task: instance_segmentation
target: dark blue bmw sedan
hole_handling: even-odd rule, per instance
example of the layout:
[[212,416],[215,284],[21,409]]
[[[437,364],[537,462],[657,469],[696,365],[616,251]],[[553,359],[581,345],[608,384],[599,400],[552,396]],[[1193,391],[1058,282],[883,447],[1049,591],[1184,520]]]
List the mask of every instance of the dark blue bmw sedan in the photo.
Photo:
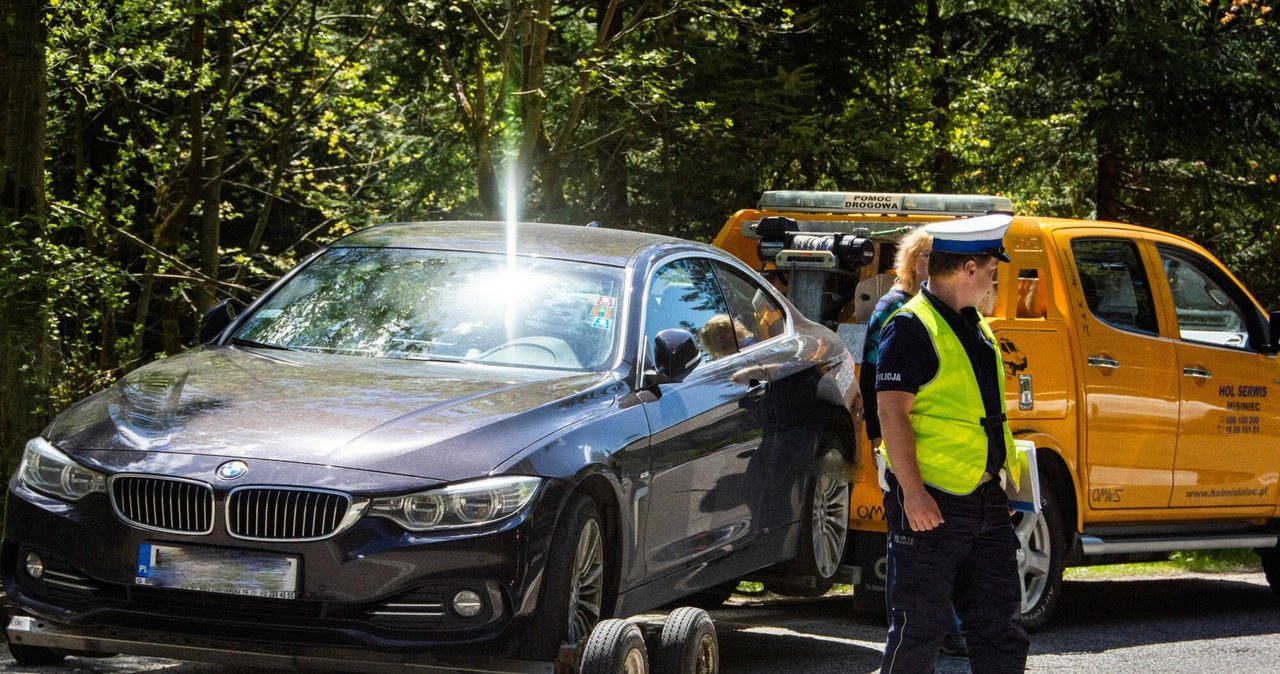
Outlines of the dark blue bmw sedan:
[[349,234],[303,262],[238,316],[217,307],[204,324],[205,344],[133,371],[112,387],[73,405],[28,444],[12,481],[0,567],[13,618],[7,632],[18,661],[49,661],[68,651],[121,651],[197,658],[339,658],[365,652],[551,660],[605,617],[633,615],[692,595],[716,596],[745,576],[760,574],[820,593],[830,586],[843,552],[847,524],[848,470],[857,434],[854,363],[836,334],[805,319],[756,272],[710,246],[648,234],[556,225],[452,222],[388,224]]

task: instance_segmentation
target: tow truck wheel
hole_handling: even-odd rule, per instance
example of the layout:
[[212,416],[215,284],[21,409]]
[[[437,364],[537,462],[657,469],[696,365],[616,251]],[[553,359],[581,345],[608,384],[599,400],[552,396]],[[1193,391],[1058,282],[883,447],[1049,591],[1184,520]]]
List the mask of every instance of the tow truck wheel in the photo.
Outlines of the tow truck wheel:
[[628,621],[616,619],[606,619],[598,623],[590,634],[583,649],[580,670],[580,674],[646,674],[649,670],[648,661],[643,634],[637,625]]
[[1280,546],[1275,547],[1254,549],[1261,559],[1261,565],[1268,583],[1275,595],[1280,596]]
[[1041,514],[1019,513],[1015,521],[1015,533],[1019,541],[1018,570],[1022,593],[1022,625],[1028,631],[1038,630],[1047,624],[1060,596],[1066,549],[1066,529],[1057,487],[1051,476],[1041,473]]
[[604,596],[607,557],[599,515],[593,500],[581,494],[570,498],[554,535],[545,570],[542,589],[533,620],[521,648],[521,656],[528,659],[554,661],[564,644],[577,644],[588,635],[601,619]]
[[719,670],[719,656],[717,635],[711,617],[702,609],[685,606],[672,611],[664,623],[655,657],[654,669],[661,674],[717,674]]
[[685,605],[707,610],[712,610],[720,608],[734,594],[740,582],[736,580],[728,581],[697,592],[671,603],[668,607],[677,607]]
[[771,579],[765,582],[766,589],[776,594],[791,596],[822,596],[832,587],[842,559],[848,534],[848,514],[850,488],[840,434],[833,429],[827,429],[819,439],[817,456],[821,457],[819,473],[809,485],[807,506],[803,521],[806,525],[801,532],[796,557],[780,567],[783,574],[794,578]]

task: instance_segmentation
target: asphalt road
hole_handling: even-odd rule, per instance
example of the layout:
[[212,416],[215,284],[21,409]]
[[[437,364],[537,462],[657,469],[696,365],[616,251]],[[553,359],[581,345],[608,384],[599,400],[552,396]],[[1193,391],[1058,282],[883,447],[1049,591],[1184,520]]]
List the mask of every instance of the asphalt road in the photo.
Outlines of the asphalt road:
[[[1188,575],[1160,578],[1067,581],[1058,611],[1048,630],[1034,634],[1028,672],[1120,672],[1201,673],[1209,671],[1244,673],[1280,670],[1280,607],[1260,573],[1228,575]],[[727,674],[855,674],[878,671],[885,631],[880,618],[852,612],[849,597],[829,597],[813,600],[735,597],[730,606],[712,612],[719,638],[723,671]],[[32,674],[161,672],[165,674],[260,673],[275,671],[177,662],[163,659],[118,657],[106,659],[69,658],[59,665],[38,668],[18,667],[6,655],[0,658],[0,672],[23,672]],[[943,657],[937,670],[940,674],[970,672],[967,660]]]

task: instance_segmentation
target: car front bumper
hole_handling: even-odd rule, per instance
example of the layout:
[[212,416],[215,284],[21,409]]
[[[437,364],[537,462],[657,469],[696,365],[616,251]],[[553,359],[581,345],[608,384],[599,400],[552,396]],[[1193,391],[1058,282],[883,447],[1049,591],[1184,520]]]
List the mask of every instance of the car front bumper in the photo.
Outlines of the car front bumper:
[[[60,630],[122,629],[133,635],[161,632],[194,640],[227,638],[248,644],[270,644],[271,649],[355,648],[395,654],[434,652],[504,657],[513,654],[529,621],[553,529],[559,490],[548,484],[530,512],[491,530],[464,535],[426,536],[408,534],[386,520],[367,517],[334,537],[319,541],[263,543],[238,540],[218,532],[203,536],[178,536],[136,528],[119,520],[105,504],[65,505],[24,488],[11,482],[6,539],[0,549],[0,575],[14,611]],[[283,599],[139,586],[135,577],[139,546],[145,543],[215,549],[234,555],[241,550],[295,556],[300,565],[297,598]],[[485,606],[478,616],[464,618],[449,606],[453,594],[466,588],[483,597]],[[31,551],[39,555],[45,568],[39,580],[26,571],[24,561]]]

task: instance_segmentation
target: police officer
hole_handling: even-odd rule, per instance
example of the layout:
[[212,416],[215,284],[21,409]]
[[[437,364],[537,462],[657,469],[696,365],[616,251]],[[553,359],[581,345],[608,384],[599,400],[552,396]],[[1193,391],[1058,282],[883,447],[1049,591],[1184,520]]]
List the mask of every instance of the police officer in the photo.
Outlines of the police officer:
[[930,224],[926,229],[934,238],[928,268],[930,283],[890,318],[883,331],[877,370],[876,389],[884,443],[881,447],[885,511],[888,522],[890,626],[881,672],[931,672],[947,628],[953,599],[967,638],[973,672],[1023,672],[1030,641],[1020,623],[1020,587],[1016,558],[1017,544],[1001,479],[1019,479],[1023,469],[1004,415],[1003,369],[996,341],[977,310],[993,297],[999,262],[1010,261],[1000,242],[1012,219],[1005,214]]

